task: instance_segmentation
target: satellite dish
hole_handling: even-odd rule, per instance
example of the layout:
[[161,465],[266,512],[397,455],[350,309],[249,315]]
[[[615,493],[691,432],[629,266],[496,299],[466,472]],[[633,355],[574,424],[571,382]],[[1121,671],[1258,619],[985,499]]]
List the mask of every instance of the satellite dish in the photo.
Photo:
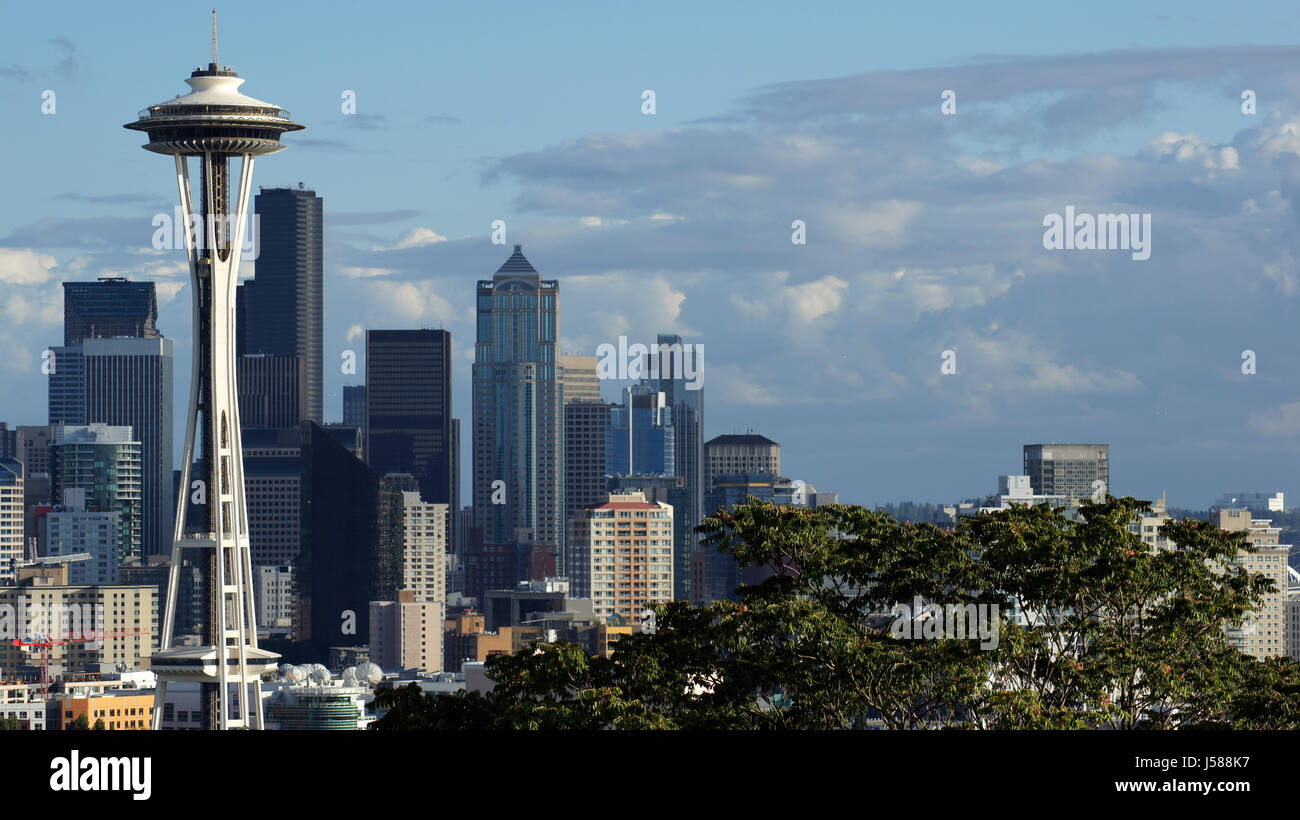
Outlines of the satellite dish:
[[312,681],[318,685],[323,685],[330,682],[332,675],[326,667],[320,664],[313,664],[310,669],[310,674]]
[[356,669],[356,674],[359,681],[364,680],[372,684],[380,682],[383,677],[383,671],[377,664],[368,661],[359,665]]
[[358,684],[356,667],[346,667],[342,673],[342,679],[343,685],[348,687],[357,686]]

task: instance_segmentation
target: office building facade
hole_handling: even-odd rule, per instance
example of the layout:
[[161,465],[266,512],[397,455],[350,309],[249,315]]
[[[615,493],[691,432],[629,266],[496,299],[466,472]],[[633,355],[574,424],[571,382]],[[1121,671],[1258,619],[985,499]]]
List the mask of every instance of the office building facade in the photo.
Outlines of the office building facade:
[[599,387],[598,368],[599,357],[565,354],[561,358],[563,373],[562,378],[565,404],[576,402],[601,402]]
[[366,335],[366,407],[364,455],[368,464],[379,473],[408,473],[416,477],[423,501],[448,505],[452,504],[452,428],[451,335],[447,330],[367,330]]
[[1034,494],[1064,496],[1075,502],[1097,496],[1102,497],[1111,492],[1111,477],[1109,467],[1109,444],[1028,444],[1023,447],[1024,475],[1028,475]]
[[172,339],[156,338],[84,338],[79,345],[56,349],[56,371],[50,375],[50,424],[128,426],[141,447],[142,514],[142,544],[146,555],[169,553],[175,509],[173,491],[173,441],[174,371]]
[[121,277],[101,277],[95,282],[64,282],[64,346],[80,345],[85,339],[123,337],[156,339],[162,337],[156,326],[158,312],[155,283],[151,282],[130,281]]
[[41,558],[55,558],[88,555],[88,559],[67,561],[68,583],[72,585],[114,585],[119,583],[119,568],[122,561],[118,540],[119,534],[118,517],[111,512],[87,511],[85,502],[86,492],[84,488],[70,488],[64,491],[63,503],[43,517],[40,553]]
[[[513,253],[490,280],[479,280],[476,292],[477,331],[473,377],[473,506],[476,525],[485,546],[518,543],[521,531],[527,531],[534,549],[548,554],[563,575],[564,497],[562,369],[556,353],[559,329],[559,285],[555,280],[544,280],[516,244]],[[530,564],[546,564],[545,560],[530,559]]]
[[[731,475],[755,474],[780,475],[780,445],[761,435],[747,433],[716,436],[705,444],[705,494],[714,489],[718,476]],[[716,511],[712,504],[706,504],[706,515]]]
[[84,490],[84,508],[88,511],[112,513],[116,519],[118,531],[119,562],[143,556],[144,507],[141,446],[130,427],[94,425],[60,427],[50,448],[52,492],[55,498],[64,499],[70,490]]
[[307,410],[304,400],[307,396],[305,359],[300,356],[282,356],[267,354],[245,354],[237,358],[237,396],[241,426],[247,428],[298,429],[307,418]]
[[301,426],[294,429],[244,429],[242,438],[244,477],[249,533],[251,562],[254,567],[290,565],[297,560],[301,547],[302,517],[302,444],[303,430]]
[[24,465],[18,459],[10,457],[0,457],[0,584],[12,583],[16,577],[17,564],[24,559],[25,528],[25,508]]
[[[564,443],[565,519],[569,522],[584,509],[607,499],[609,490],[608,482],[607,453],[612,414],[617,405],[600,402],[565,402],[564,409]],[[566,540],[564,566],[580,565],[584,560]]]
[[277,398],[272,401],[301,405],[306,419],[323,424],[323,201],[314,190],[299,188],[261,188],[253,201],[259,228],[255,276],[238,287],[239,353],[302,358],[304,394],[296,400]]
[[403,565],[401,587],[414,595],[414,602],[444,601],[446,597],[446,562],[448,509],[447,505],[421,502],[419,492],[402,492],[401,497],[403,516]]

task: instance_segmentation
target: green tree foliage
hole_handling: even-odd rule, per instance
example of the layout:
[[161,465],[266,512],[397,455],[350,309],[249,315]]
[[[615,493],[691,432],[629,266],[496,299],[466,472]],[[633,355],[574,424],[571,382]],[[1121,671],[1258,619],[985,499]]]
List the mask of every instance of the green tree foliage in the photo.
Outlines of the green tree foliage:
[[[590,657],[578,645],[557,642],[487,662],[495,687],[490,693],[424,696],[415,685],[379,693],[375,705],[386,712],[373,728],[651,729],[1046,728],[1300,727],[1300,667],[1286,660],[1257,661],[1230,647],[1223,630],[1260,603],[1273,584],[1238,568],[1233,559],[1251,548],[1242,533],[1228,533],[1205,521],[1170,521],[1161,530],[1176,546],[1166,551],[1144,544],[1128,527],[1147,502],[1113,498],[1084,505],[1078,522],[1047,506],[1019,507],[962,519],[955,529],[899,522],[883,512],[839,504],[808,510],[752,501],[704,520],[705,545],[731,553],[743,566],[765,567],[770,574],[763,582],[737,590],[738,599],[696,608],[681,601],[656,606],[656,632],[624,636],[608,658]],[[923,640],[895,637],[895,605],[919,599],[929,604],[999,609],[996,647],[975,637]]]

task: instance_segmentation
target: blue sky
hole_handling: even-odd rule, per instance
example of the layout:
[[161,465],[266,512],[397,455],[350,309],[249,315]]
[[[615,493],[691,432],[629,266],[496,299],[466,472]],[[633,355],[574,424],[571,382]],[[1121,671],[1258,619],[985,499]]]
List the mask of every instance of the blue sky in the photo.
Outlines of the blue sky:
[[[340,415],[340,353],[362,347],[358,327],[449,327],[457,349],[456,408],[468,425],[471,290],[509,255],[487,237],[496,218],[543,273],[562,282],[561,338],[572,353],[673,329],[706,346],[706,434],[753,428],[784,444],[784,471],[856,503],[960,498],[994,491],[997,474],[1018,471],[1022,442],[1110,441],[1117,492],[1202,507],[1224,490],[1290,489],[1300,435],[1295,334],[1300,176],[1300,47],[1293,44],[1300,10],[1287,4],[1104,3],[900,4],[657,3],[646,8],[602,3],[506,3],[456,8],[425,3],[310,3],[224,3],[218,6],[221,58],[246,78],[245,93],[286,106],[308,130],[285,138],[290,149],[258,163],[255,184],[314,186],[326,203],[326,415]],[[151,250],[152,216],[176,204],[166,160],[140,150],[140,135],[120,128],[141,108],[181,93],[190,69],[207,61],[210,2],[138,8],[74,3],[9,8],[0,38],[0,95],[7,162],[0,206],[0,420],[35,424],[47,412],[39,350],[60,341],[61,281],[114,273],[157,280],[164,303],[159,326],[177,341],[178,404],[188,380],[189,322],[182,254]],[[1151,213],[1154,254],[1143,263],[1116,252],[1045,252],[1040,220],[1065,208]],[[957,350],[958,374],[939,375],[942,350]],[[940,91],[957,91],[957,115],[939,114]],[[808,245],[789,243],[792,219],[807,221]],[[1240,373],[1241,350],[1256,350],[1258,373]],[[1256,115],[1239,110],[1243,88],[1257,92]],[[342,91],[356,92],[357,115],[340,113]],[[642,90],[656,91],[656,114],[641,114]],[[56,113],[41,114],[44,90],[56,92]]]

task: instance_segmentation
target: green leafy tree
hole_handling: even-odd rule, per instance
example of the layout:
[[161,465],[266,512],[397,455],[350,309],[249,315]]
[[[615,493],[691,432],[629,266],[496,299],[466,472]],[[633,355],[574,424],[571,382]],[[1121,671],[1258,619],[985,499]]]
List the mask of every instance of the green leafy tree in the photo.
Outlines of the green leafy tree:
[[[1295,727],[1300,716],[1300,674],[1289,660],[1257,661],[1231,648],[1222,631],[1259,605],[1272,582],[1239,569],[1234,559],[1251,548],[1243,538],[1202,521],[1168,522],[1162,530],[1175,548],[1150,547],[1128,529],[1147,502],[1113,498],[1083,505],[1078,522],[1047,506],[1013,508],[963,519],[951,532],[927,523],[900,523],[883,512],[842,505],[805,509],[752,502],[709,517],[700,526],[706,546],[730,553],[740,565],[766,570],[764,581],[737,589],[737,599],[695,608],[682,601],[656,605],[656,632],[624,636],[608,658],[590,657],[577,645],[559,642],[488,660],[487,670],[496,687],[487,694],[423,696],[416,687],[380,692],[375,705],[388,711],[373,728],[660,729],[1049,728]],[[895,636],[896,605],[917,602],[998,612],[996,639],[905,640]]]

